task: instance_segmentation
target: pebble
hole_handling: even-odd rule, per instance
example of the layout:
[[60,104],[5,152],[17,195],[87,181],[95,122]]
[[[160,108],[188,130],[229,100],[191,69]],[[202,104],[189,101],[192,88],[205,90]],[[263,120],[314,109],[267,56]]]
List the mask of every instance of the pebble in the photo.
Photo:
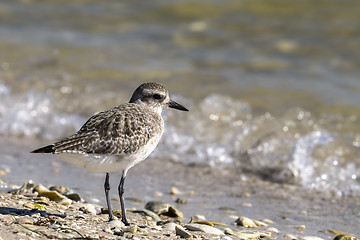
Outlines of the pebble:
[[266,230],[271,232],[278,233],[279,233],[279,230],[277,228],[273,227],[269,227],[267,228],[266,229]]
[[295,228],[301,231],[303,231],[307,228],[306,227],[305,225],[298,225],[300,226],[295,226]]
[[35,199],[35,203],[39,204],[50,205],[50,200],[48,198],[44,197],[38,197]]
[[138,210],[132,211],[135,213],[139,213],[143,215],[151,218],[152,220],[157,221],[161,221],[161,219],[157,214],[152,211],[144,209],[142,210]]
[[125,232],[129,232],[135,234],[133,233],[137,232],[138,228],[137,225],[132,225],[128,226],[123,226],[121,229]]
[[260,236],[260,238],[270,238],[271,236],[271,232],[259,232]]
[[35,219],[29,216],[21,216],[16,218],[17,219],[17,223],[18,222],[21,224],[33,224],[35,220],[33,220]]
[[180,225],[176,225],[175,227],[175,231],[176,235],[181,237],[184,238],[190,238],[192,235],[188,232],[182,227]]
[[258,226],[261,227],[266,227],[269,225],[261,221],[255,220],[252,221]]
[[206,221],[206,220],[205,216],[201,215],[194,215],[196,216],[192,216],[190,222],[191,223],[201,221]]
[[211,222],[207,221],[198,221],[194,222],[194,223],[207,225],[212,227],[215,225]]
[[32,214],[31,217],[36,219],[41,217],[41,214],[39,213],[34,213],[36,214]]
[[245,217],[241,216],[243,217],[239,217],[236,221],[236,224],[239,226],[241,226],[249,228],[253,228],[258,227],[257,225],[252,219]]
[[173,195],[180,195],[185,194],[177,188],[175,187],[171,187],[170,194]]
[[219,239],[224,240],[233,240],[231,237],[227,236],[223,236]]
[[304,240],[324,240],[324,239],[319,237],[313,236],[304,236],[299,239]]
[[248,232],[241,232],[235,233],[235,236],[241,239],[247,240],[250,239],[259,239],[260,237],[260,233],[258,232],[252,232],[246,231]]
[[38,192],[39,196],[43,196],[48,198],[53,201],[59,202],[65,198],[66,197],[60,194],[56,191],[51,191],[42,185],[40,184],[36,186],[34,190],[37,192]]
[[274,224],[274,222],[272,220],[268,219],[263,219],[263,223],[264,222],[268,224]]
[[10,215],[0,214],[0,221],[6,224],[10,224],[10,223],[14,222],[14,219],[12,215]]
[[354,235],[346,232],[345,232],[332,229],[328,229],[327,232],[328,232],[335,235]]
[[152,194],[156,197],[163,197],[164,194],[162,192],[156,191]]
[[60,201],[59,202],[60,205],[67,206],[71,205],[72,201],[71,199],[65,198]]
[[243,207],[247,207],[251,208],[252,206],[252,204],[250,203],[245,203],[241,204]]
[[251,197],[251,193],[247,192],[244,192],[242,195],[243,198],[250,198]]
[[148,202],[145,206],[145,209],[152,211],[159,215],[165,215],[171,217],[178,217],[182,218],[183,216],[182,212],[178,211],[175,207],[163,201],[157,200],[159,201],[152,201]]
[[29,181],[23,184],[20,188],[15,191],[17,194],[21,194],[26,193],[33,188],[34,188],[35,184],[36,183],[32,180],[29,180]]
[[286,234],[284,237],[289,240],[297,240],[297,237],[294,235],[290,234]]
[[109,225],[110,229],[117,228],[123,229],[122,228],[126,225],[121,221],[116,219],[114,220],[113,220],[109,222],[108,223],[108,227]]
[[23,206],[27,208],[32,209],[34,208],[34,204],[30,202],[26,203],[23,205]]
[[169,223],[168,223],[164,225],[163,225],[162,229],[164,230],[162,231],[175,232],[175,227],[179,224],[173,223],[175,222],[171,222]]
[[333,239],[336,240],[357,240],[357,238],[353,235],[348,235],[340,234],[342,235],[338,235]]
[[69,193],[64,195],[66,196],[66,197],[72,200],[77,202],[81,202],[82,199],[81,198],[79,194],[75,193]]
[[80,206],[80,211],[82,211],[82,212],[94,215],[98,214],[97,213],[95,206],[93,204],[85,203],[86,204],[82,204],[81,208]]
[[225,234],[230,235],[234,235],[234,231],[233,230],[229,228],[225,228],[224,231]]
[[178,198],[174,201],[178,204],[187,204],[188,202],[188,200],[183,198]]
[[209,234],[216,235],[224,235],[224,232],[214,227],[213,227],[206,225],[194,223],[190,223],[190,224],[185,225],[186,229],[194,231],[201,231]]
[[236,215],[228,215],[228,217],[236,221],[239,217]]
[[61,194],[63,194],[69,191],[69,189],[63,186],[52,186],[48,189],[51,191],[55,191]]

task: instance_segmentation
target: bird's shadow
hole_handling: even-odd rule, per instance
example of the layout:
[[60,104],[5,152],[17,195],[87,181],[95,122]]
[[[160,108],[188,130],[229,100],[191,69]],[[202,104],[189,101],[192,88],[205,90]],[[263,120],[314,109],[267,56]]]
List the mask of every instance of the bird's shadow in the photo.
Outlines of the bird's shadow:
[[6,207],[0,207],[0,214],[6,215],[10,215],[27,216],[25,215],[31,216],[35,214],[41,214],[39,215],[43,217],[50,216],[55,216],[63,218],[67,217],[66,216],[66,214],[57,214],[49,213],[43,210],[35,209],[30,209],[32,210],[27,209],[23,209]]

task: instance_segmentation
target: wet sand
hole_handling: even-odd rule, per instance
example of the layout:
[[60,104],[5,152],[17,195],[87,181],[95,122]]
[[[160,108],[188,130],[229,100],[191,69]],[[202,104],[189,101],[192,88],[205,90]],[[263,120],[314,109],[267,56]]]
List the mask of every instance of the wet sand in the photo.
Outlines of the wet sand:
[[[325,238],[329,237],[325,232],[329,229],[333,229],[360,235],[360,198],[347,196],[343,197],[338,197],[330,193],[308,190],[304,189],[300,186],[267,182],[232,169],[218,170],[205,167],[185,166],[177,164],[152,161],[142,164],[133,170],[127,182],[136,181],[136,177],[146,172],[158,177],[159,184],[158,189],[162,192],[169,194],[170,190],[164,190],[160,183],[171,183],[184,192],[195,192],[193,196],[189,197],[185,196],[189,203],[178,207],[188,218],[196,214],[204,215],[208,219],[223,222],[230,225],[234,224],[234,219],[230,216],[246,216],[258,220],[269,219],[275,222],[272,226],[278,229],[283,233],[289,233],[301,236],[311,235]],[[307,227],[304,231],[299,231],[296,227],[302,225]],[[166,196],[164,200],[169,200]]]

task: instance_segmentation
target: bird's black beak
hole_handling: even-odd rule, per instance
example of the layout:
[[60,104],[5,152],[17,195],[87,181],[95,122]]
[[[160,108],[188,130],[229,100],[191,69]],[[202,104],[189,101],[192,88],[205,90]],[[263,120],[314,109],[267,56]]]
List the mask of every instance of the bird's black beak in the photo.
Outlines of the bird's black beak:
[[189,110],[185,108],[185,107],[180,104],[175,102],[176,101],[170,100],[169,105],[170,108],[172,108],[183,111],[189,111]]

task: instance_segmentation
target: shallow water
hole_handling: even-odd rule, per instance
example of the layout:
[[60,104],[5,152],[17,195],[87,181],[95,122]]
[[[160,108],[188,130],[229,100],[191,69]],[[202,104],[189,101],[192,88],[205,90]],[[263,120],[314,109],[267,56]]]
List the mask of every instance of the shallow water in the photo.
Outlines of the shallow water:
[[[18,184],[39,173],[51,183],[52,170],[44,171],[44,165],[21,164],[20,157],[34,159],[27,153],[33,149],[73,133],[94,113],[128,101],[132,92],[140,83],[151,81],[163,83],[169,90],[172,97],[190,109],[189,113],[170,111],[164,113],[167,123],[163,139],[151,157],[221,169],[236,168],[247,174],[273,182],[299,184],[306,188],[333,191],[340,195],[360,195],[360,134],[359,27],[360,2],[356,1],[263,1],[155,1],[147,2],[89,1],[74,2],[24,1],[1,1],[0,7],[0,135],[6,142],[20,144],[22,148],[0,148],[0,169],[9,169],[10,173],[3,177]],[[76,171],[68,165],[63,165],[71,171]],[[66,179],[70,185],[75,179]],[[20,168],[28,174],[19,173]],[[91,174],[83,177],[91,179]]]

